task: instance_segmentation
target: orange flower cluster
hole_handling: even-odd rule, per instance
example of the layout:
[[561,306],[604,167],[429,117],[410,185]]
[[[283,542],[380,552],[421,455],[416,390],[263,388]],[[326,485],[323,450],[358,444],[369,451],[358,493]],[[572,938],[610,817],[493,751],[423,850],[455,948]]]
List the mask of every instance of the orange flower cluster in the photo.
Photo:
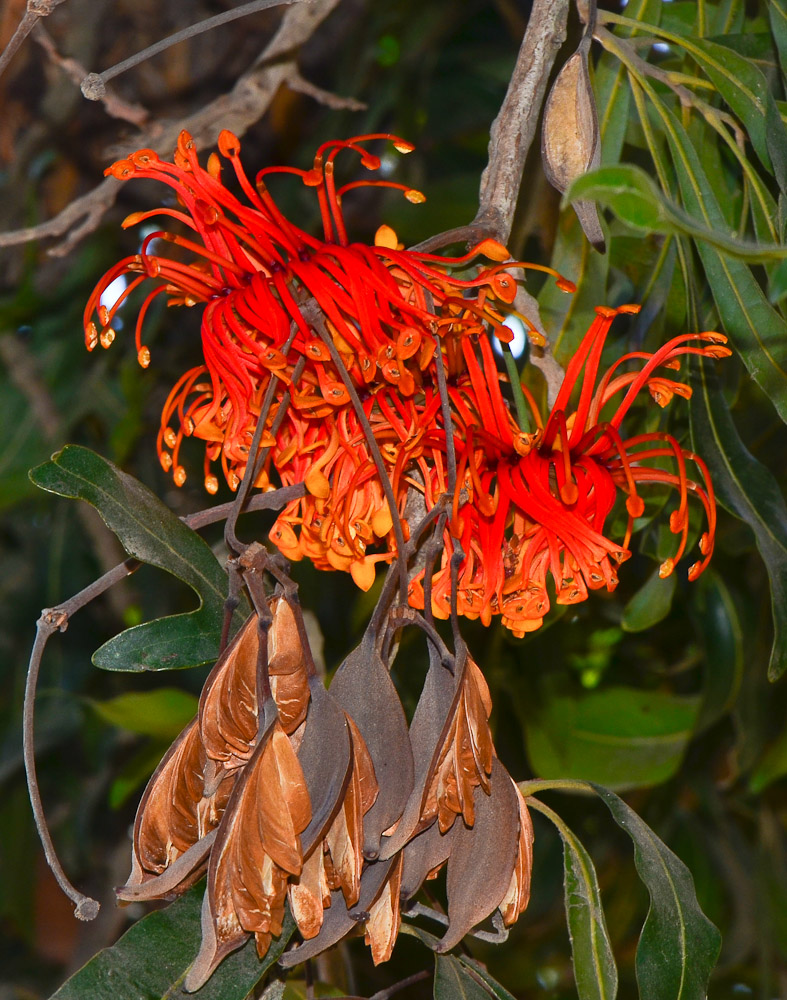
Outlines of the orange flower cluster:
[[[623,437],[620,424],[639,392],[646,389],[660,406],[691,390],[662,371],[679,367],[679,355],[725,356],[724,336],[709,332],[676,338],[652,355],[637,352],[620,358],[599,380],[600,358],[613,317],[639,307],[602,308],[568,366],[565,382],[546,420],[527,393],[535,432],[518,426],[490,339],[511,340],[505,317],[516,313],[537,338],[529,321],[512,308],[517,286],[512,270],[532,266],[508,260],[507,249],[487,239],[462,257],[447,258],[404,250],[389,226],[379,228],[374,246],[348,242],[340,201],[346,192],[363,184],[396,187],[415,203],[424,195],[393,182],[361,179],[337,188],[333,169],[339,151],[353,151],[370,171],[381,163],[363,144],[388,138],[401,153],[413,148],[395,136],[371,135],[321,145],[310,169],[265,168],[251,184],[239,162],[239,140],[224,130],[218,149],[231,163],[246,203],[222,184],[220,158],[214,153],[203,170],[187,133],[181,133],[173,164],[144,149],[108,168],[115,178],[150,177],[171,185],[184,208],[133,214],[125,226],[163,214],[178,220],[200,240],[157,230],[145,237],[139,253],[120,262],[100,281],[84,313],[87,348],[114,341],[113,318],[126,297],[150,278],[156,283],[140,308],[135,337],[141,365],[151,360],[141,332],[150,301],[163,293],[171,304],[202,304],[202,363],[178,380],[163,410],[158,447],[162,464],[180,486],[187,476],[179,455],[184,435],[205,440],[205,486],[212,493],[219,488],[212,466],[218,460],[232,489],[240,482],[268,389],[275,389],[261,444],[270,450],[254,484],[263,490],[303,482],[308,494],[286,507],[270,534],[274,544],[291,560],[309,558],[318,568],[348,570],[361,588],[371,587],[378,561],[391,561],[408,529],[403,513],[411,491],[422,492],[427,509],[451,489],[452,460],[458,472],[440,565],[431,580],[432,613],[444,618],[450,611],[450,556],[460,544],[458,611],[488,622],[496,613],[517,636],[539,627],[548,608],[547,575],[553,576],[557,603],[576,603],[597,587],[614,588],[636,519],[644,512],[639,485],[656,481],[676,487],[680,499],[669,525],[679,538],[675,555],[660,568],[666,576],[683,553],[689,531],[687,496],[699,497],[709,523],[700,540],[701,558],[689,569],[692,580],[703,570],[712,552],[715,522],[713,492],[703,462],[664,433]],[[283,216],[267,189],[267,177],[276,171],[295,175],[318,196],[325,238],[313,238]],[[603,532],[619,490],[625,494],[629,523],[621,541],[611,541]],[[104,289],[120,273],[133,276],[123,296],[108,310],[99,304]],[[424,607],[423,571],[410,585],[410,603]],[[174,248],[172,257],[157,252],[161,241]],[[689,477],[687,462],[698,468],[700,483]],[[661,469],[662,458],[674,460],[674,473]],[[556,275],[560,287],[570,292],[574,286]],[[635,372],[622,368],[629,361],[639,362]]]

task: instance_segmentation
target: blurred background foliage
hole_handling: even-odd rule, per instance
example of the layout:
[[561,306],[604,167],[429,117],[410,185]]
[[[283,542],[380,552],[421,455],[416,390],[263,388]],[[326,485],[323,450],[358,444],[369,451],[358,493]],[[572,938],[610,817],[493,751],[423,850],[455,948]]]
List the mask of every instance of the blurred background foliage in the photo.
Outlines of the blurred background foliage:
[[[536,147],[529,158],[510,246],[515,257],[551,263],[580,287],[573,298],[529,278],[558,357],[564,363],[588,326],[595,305],[645,302],[641,316],[616,322],[607,353],[650,348],[688,329],[726,329],[738,356],[694,373],[692,407],[677,399],[664,415],[649,403],[632,414],[628,426],[662,426],[707,457],[721,501],[716,552],[710,571],[689,585],[684,564],[666,581],[655,570],[676,546],[665,521],[673,499],[654,488],[617,592],[553,611],[542,629],[524,640],[470,623],[465,637],[491,683],[496,748],[513,776],[586,778],[617,789],[691,868],[702,907],[722,931],[725,945],[709,993],[713,999],[787,997],[787,700],[784,683],[769,682],[787,656],[787,510],[784,506],[787,260],[777,255],[753,260],[742,240],[785,243],[787,8],[782,2],[610,0],[603,11],[640,21],[640,27],[601,21],[614,39],[593,48],[593,74],[603,135],[603,166],[639,165],[660,187],[638,193],[636,173],[598,180],[610,251],[603,258],[589,248],[572,213],[545,181]],[[65,865],[80,885],[106,903],[94,925],[78,924],[46,868],[32,824],[21,762],[20,710],[25,668],[38,613],[71,595],[124,556],[92,508],[38,492],[26,473],[69,441],[88,446],[142,480],[179,515],[208,506],[197,474],[177,491],[156,462],[154,442],[161,405],[178,374],[196,362],[197,315],[151,312],[147,328],[154,359],[147,372],[138,367],[127,321],[111,351],[85,354],[80,315],[96,281],[113,261],[136,250],[137,233],[118,227],[126,213],[157,204],[163,193],[149,183],[128,184],[97,229],[64,256],[49,255],[50,240],[3,249],[0,300],[0,591],[0,714],[0,911],[3,999],[44,997],[98,949],[111,943],[143,910],[114,908],[111,889],[126,878],[130,827],[141,786],[194,707],[206,670],[144,675],[112,674],[91,666],[93,650],[126,626],[194,606],[192,593],[172,577],[147,566],[78,616],[46,653],[38,707],[37,742],[43,795]],[[387,4],[343,0],[300,53],[299,68],[309,82],[365,103],[365,110],[335,110],[282,86],[265,117],[242,138],[246,164],[308,163],[320,141],[371,131],[395,131],[416,144],[416,153],[393,164],[396,178],[428,194],[421,207],[370,189],[347,199],[348,229],[364,241],[386,220],[408,245],[474,218],[491,122],[504,95],[530,9],[527,0],[397,0]],[[40,224],[93,187],[119,150],[136,147],[134,127],[87,100],[38,38],[29,38],[0,81],[0,229]],[[157,119],[178,120],[229,89],[272,36],[281,14],[258,13],[172,48],[113,81],[116,92]],[[576,997],[562,899],[562,849],[556,832],[537,815],[532,903],[504,947],[471,946],[516,997]],[[42,24],[59,53],[99,71],[180,28],[233,6],[228,0],[67,0]],[[546,793],[595,859],[625,997],[634,996],[633,954],[648,901],[631,861],[630,843],[596,801]],[[303,601],[320,627],[329,672],[359,637],[373,602],[346,578],[296,566]],[[348,992],[369,993],[426,965],[422,945],[403,936],[390,968],[375,969],[351,946],[325,960],[319,974]],[[306,227],[319,221],[308,192],[283,177],[274,189],[281,205]],[[416,650],[398,660],[396,680],[406,705],[414,706],[425,669]],[[727,235],[728,249],[709,248],[683,218],[664,224],[664,203]],[[0,14],[0,48],[25,12],[22,0],[7,0]],[[243,538],[264,537],[267,519],[255,513],[242,521]],[[581,28],[573,12],[559,64],[576,48]],[[203,533],[220,555],[220,527]],[[544,392],[538,372],[526,370],[533,392]],[[428,981],[406,995],[430,996]]]

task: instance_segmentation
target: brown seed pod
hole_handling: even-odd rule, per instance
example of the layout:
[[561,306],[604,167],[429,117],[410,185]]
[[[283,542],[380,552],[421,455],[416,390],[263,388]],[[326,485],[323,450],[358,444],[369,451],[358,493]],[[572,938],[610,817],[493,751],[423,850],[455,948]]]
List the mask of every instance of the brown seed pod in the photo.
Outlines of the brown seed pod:
[[[587,35],[573,56],[565,63],[555,81],[545,104],[542,127],[542,158],[546,177],[557,190],[564,194],[576,178],[600,165],[600,135],[598,117],[588,69],[588,53],[591,39]],[[580,200],[572,204],[588,241],[602,254],[606,249],[597,209],[594,201]]]

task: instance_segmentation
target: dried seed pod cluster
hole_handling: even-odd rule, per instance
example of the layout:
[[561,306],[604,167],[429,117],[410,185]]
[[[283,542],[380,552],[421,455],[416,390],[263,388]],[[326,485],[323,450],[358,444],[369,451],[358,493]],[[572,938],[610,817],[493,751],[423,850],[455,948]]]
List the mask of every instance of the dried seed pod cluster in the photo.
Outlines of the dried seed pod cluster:
[[[528,904],[533,831],[523,798],[495,754],[488,721],[492,705],[485,679],[462,645],[452,654],[417,612],[399,609],[375,619],[363,640],[338,669],[328,691],[315,671],[297,601],[281,594],[268,601],[267,614],[252,614],[218,661],[203,688],[198,715],[175,742],[150,781],[139,807],[134,830],[131,875],[117,894],[121,900],[169,898],[182,892],[207,871],[200,951],[186,979],[185,989],[198,990],[225,956],[254,936],[261,957],[281,931],[287,902],[303,941],[279,959],[288,968],[316,955],[362,927],[375,964],[390,959],[403,911],[424,882],[446,865],[448,926],[439,950],[450,949],[476,925],[497,911],[499,923],[511,925]],[[413,624],[426,625],[430,664],[419,703],[409,726],[389,672],[387,651],[393,632]]]

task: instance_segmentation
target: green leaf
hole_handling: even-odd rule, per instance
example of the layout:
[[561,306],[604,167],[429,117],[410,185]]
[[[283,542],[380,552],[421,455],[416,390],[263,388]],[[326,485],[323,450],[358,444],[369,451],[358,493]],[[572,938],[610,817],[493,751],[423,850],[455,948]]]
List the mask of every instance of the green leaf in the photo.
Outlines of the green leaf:
[[560,817],[538,800],[530,798],[529,804],[550,819],[556,827],[564,843],[564,884],[566,917],[571,941],[573,967],[579,1000],[614,1000],[618,986],[618,974],[608,935],[596,872],[591,858],[582,844]]
[[489,1000],[490,992],[471,973],[458,959],[450,955],[435,955],[434,996],[435,1000]]
[[[698,239],[697,248],[705,270],[709,286],[724,326],[751,375],[767,395],[783,419],[787,421],[787,323],[768,301],[749,267],[742,262],[721,254],[712,246]],[[673,153],[673,167],[677,175],[685,207],[711,229],[724,224],[722,214],[683,126],[659,100],[652,88],[648,88],[654,113],[661,119]]]
[[512,994],[498,982],[492,978],[486,969],[478,962],[466,955],[459,955],[458,958],[461,964],[468,969],[483,981],[489,992],[497,1000],[515,1000]]
[[754,794],[758,794],[775,781],[787,775],[787,729],[785,729],[767,749],[755,767],[749,779],[749,788]]
[[649,628],[661,621],[670,613],[676,585],[676,575],[673,573],[662,579],[657,568],[637,593],[633,596],[624,609],[621,624],[622,629],[629,632],[638,632]]
[[[682,234],[711,245],[736,258],[756,263],[787,259],[787,246],[761,244],[743,240],[697,221],[663,195],[649,175],[639,167],[632,165],[621,165],[612,167],[605,167],[583,174],[574,181],[564,196],[564,201],[592,200],[612,209],[618,217],[632,229],[645,235],[657,232],[669,235]],[[720,214],[719,224],[726,227],[726,219]],[[707,182],[707,176],[703,171],[702,176]]]
[[768,9],[771,27],[778,51],[783,75],[787,75],[787,0],[769,0]]
[[769,678],[776,681],[787,668],[787,506],[776,482],[769,470],[755,459],[741,441],[712,367],[705,362],[692,366],[696,375],[690,407],[690,418],[693,447],[702,456],[710,471],[718,499],[730,511],[751,527],[770,580],[774,638],[769,667]]
[[92,708],[105,722],[141,734],[171,740],[175,738],[197,713],[198,705],[197,697],[180,689],[167,687],[148,692],[130,692],[105,701],[88,701]]
[[704,676],[701,707],[696,725],[697,732],[706,729],[729,711],[735,703],[743,677],[744,661],[743,629],[735,602],[721,577],[711,569],[706,570],[692,588],[691,612],[704,646]]
[[595,784],[594,789],[608,807],[617,824],[630,836],[634,843],[636,868],[650,895],[650,908],[637,946],[636,968],[640,997],[644,1000],[706,1000],[708,980],[717,960],[721,943],[719,931],[700,909],[691,872],[624,801],[607,789]]
[[288,913],[281,936],[274,940],[264,960],[258,958],[253,938],[242,948],[227,957],[202,989],[192,994],[184,993],[180,985],[190,964],[198,952],[201,933],[200,917],[203,888],[202,883],[162,910],[155,911],[135,923],[114,946],[101,951],[63,985],[50,1000],[185,1000],[191,996],[197,1000],[244,1000],[282,953],[294,932],[294,922]]
[[[94,654],[93,663],[105,669],[138,671],[190,667],[216,659],[227,586],[226,574],[207,544],[142,484],[87,448],[69,445],[53,456],[52,460],[32,470],[29,476],[35,484],[52,493],[84,500],[94,506],[130,556],[168,571],[189,585],[200,598],[199,608],[195,611],[159,619],[127,630],[106,643]],[[245,605],[236,612],[236,624],[241,625],[246,610]]]
[[698,699],[622,687],[611,687],[574,696],[551,696],[526,725],[526,747],[533,772],[545,778],[566,777],[596,781],[620,790],[657,784],[668,779],[679,767],[686,747],[693,731],[698,709]]

